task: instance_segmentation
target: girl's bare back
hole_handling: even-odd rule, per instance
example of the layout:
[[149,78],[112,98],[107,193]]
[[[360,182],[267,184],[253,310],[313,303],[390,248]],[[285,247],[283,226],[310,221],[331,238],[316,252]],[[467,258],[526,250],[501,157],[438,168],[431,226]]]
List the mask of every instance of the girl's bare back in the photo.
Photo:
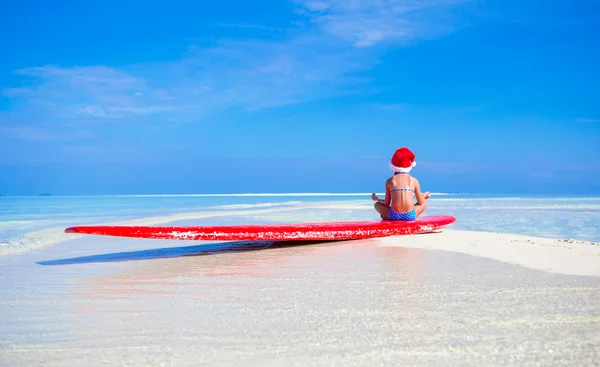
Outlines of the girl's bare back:
[[387,183],[389,190],[391,199],[390,206],[394,211],[399,213],[411,211],[414,207],[414,196],[416,184],[416,179],[406,174],[396,174],[388,179]]

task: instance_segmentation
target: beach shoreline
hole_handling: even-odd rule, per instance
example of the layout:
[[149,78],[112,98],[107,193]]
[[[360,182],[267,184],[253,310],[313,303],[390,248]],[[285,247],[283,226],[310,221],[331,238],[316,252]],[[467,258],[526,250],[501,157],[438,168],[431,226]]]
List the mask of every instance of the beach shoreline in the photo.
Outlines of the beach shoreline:
[[493,232],[465,231],[449,229],[444,229],[433,233],[414,235],[409,237],[397,236],[393,238],[383,238],[376,241],[382,246],[395,246],[409,248],[417,248],[431,250],[440,250],[460,253],[522,266],[533,269],[567,275],[591,276],[600,277],[600,243],[569,239],[557,239]]

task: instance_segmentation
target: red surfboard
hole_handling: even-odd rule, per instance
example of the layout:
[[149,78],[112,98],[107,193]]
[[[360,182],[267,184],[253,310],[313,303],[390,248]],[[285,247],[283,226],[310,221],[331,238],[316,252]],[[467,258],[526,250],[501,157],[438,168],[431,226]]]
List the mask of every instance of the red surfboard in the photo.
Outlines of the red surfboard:
[[415,234],[429,232],[442,228],[454,223],[456,219],[452,216],[424,216],[412,221],[371,221],[333,222],[286,224],[262,224],[215,226],[78,226],[66,228],[65,233],[72,233],[153,239],[182,240],[265,240],[269,241],[316,240],[344,240]]

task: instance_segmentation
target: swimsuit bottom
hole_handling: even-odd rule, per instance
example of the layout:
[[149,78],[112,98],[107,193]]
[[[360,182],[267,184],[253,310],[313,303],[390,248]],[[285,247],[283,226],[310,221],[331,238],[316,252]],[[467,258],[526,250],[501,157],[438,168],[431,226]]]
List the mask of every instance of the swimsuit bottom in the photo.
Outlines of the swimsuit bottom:
[[389,216],[390,220],[394,220],[409,221],[416,220],[416,212],[414,208],[410,211],[405,213],[398,213],[394,212],[390,207]]

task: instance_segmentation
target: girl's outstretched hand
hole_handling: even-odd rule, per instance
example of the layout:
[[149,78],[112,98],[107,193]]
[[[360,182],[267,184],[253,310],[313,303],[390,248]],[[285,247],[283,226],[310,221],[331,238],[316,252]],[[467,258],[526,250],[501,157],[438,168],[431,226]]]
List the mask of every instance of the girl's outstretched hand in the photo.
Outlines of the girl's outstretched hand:
[[373,201],[377,201],[379,200],[378,196],[374,193],[373,192],[372,197]]

